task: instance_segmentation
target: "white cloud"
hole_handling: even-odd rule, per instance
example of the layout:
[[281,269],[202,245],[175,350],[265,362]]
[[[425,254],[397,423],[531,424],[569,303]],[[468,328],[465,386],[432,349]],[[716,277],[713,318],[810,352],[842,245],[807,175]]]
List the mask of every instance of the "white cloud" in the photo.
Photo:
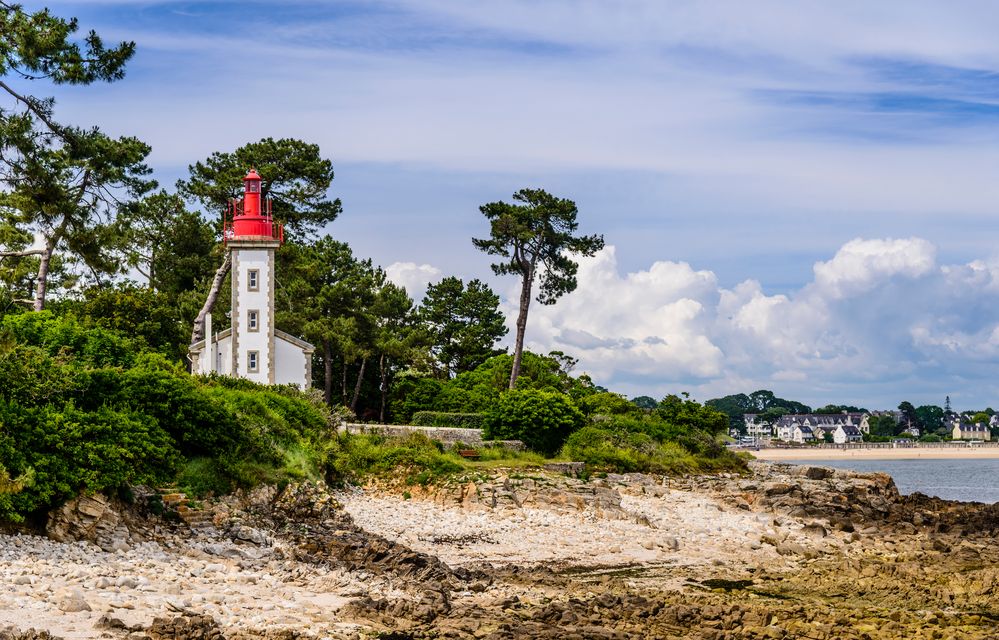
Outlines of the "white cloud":
[[395,262],[386,267],[385,271],[389,279],[397,285],[404,287],[409,295],[418,305],[424,296],[428,285],[441,277],[442,271],[434,266],[427,264],[418,264],[414,262]]
[[[816,263],[814,280],[788,295],[767,295],[757,281],[745,281],[730,289],[720,287],[712,272],[696,270],[686,263],[658,262],[646,270],[621,274],[613,245],[580,262],[579,288],[553,306],[531,305],[527,338],[528,348],[542,352],[558,349],[580,358],[580,366],[604,386],[634,394],[660,395],[689,388],[702,398],[771,387],[785,396],[816,403],[836,402],[891,406],[906,398],[918,403],[939,402],[946,394],[973,404],[996,404],[994,380],[999,369],[999,310],[991,303],[999,288],[999,265],[978,261],[963,265],[938,265],[934,245],[921,238],[848,241],[829,261]],[[517,287],[507,291],[507,300],[516,300]],[[507,310],[512,320],[515,308],[508,302]]]

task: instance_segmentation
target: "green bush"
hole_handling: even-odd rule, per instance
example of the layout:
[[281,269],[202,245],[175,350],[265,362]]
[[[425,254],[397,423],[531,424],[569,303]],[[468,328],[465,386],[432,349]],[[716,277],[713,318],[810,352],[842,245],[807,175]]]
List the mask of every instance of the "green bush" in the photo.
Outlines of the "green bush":
[[414,414],[412,420],[412,425],[419,426],[453,428],[464,428],[481,429],[483,425],[483,416],[479,413],[459,413],[428,411],[422,411]]
[[82,492],[93,492],[120,487],[127,483],[157,483],[171,478],[181,457],[168,434],[151,417],[132,411],[102,407],[93,412],[80,411],[71,402],[59,407],[50,404],[30,408],[0,400],[0,465],[15,477],[26,475],[33,480],[18,493],[0,495],[0,518],[18,522],[25,516],[50,509]]
[[496,402],[484,412],[484,434],[485,439],[522,440],[528,448],[547,455],[552,455],[557,452],[570,434],[584,424],[585,418],[572,399],[561,393],[537,390],[516,390],[503,393]]
[[333,417],[319,399],[291,387],[257,385],[245,380],[220,377],[195,378],[160,353],[131,353],[129,342],[108,329],[83,327],[74,320],[29,313],[4,320],[8,335],[33,342],[36,346],[0,341],[0,469],[23,485],[18,492],[4,491],[0,497],[0,519],[17,520],[52,508],[79,493],[115,489],[126,483],[157,483],[173,480],[180,468],[179,482],[197,494],[225,491],[232,487],[321,476],[331,447]]
[[723,447],[718,451],[711,447],[705,447],[705,451],[698,453],[690,451],[688,447],[676,442],[658,442],[648,434],[620,429],[609,429],[596,426],[587,426],[571,434],[562,450],[562,457],[586,463],[595,470],[617,472],[643,472],[667,475],[681,475],[699,472],[718,471],[741,471],[746,469],[745,462]]
[[444,451],[441,445],[420,433],[414,433],[404,438],[394,438],[370,434],[352,434],[342,433],[337,436],[328,461],[328,466],[335,480],[357,480],[366,475],[380,475],[400,468],[408,470],[410,481],[425,483],[435,478],[464,470],[462,460],[456,454]]
[[89,327],[71,315],[56,317],[49,310],[4,316],[0,325],[0,329],[20,344],[38,347],[51,356],[62,355],[82,365],[98,367],[105,366],[130,366],[143,347],[143,341],[126,337],[113,330],[97,327]]
[[638,407],[619,394],[608,392],[599,392],[582,397],[578,402],[579,407],[587,416],[608,416],[632,414],[636,414],[641,411]]
[[441,381],[404,372],[397,377],[392,389],[389,411],[393,422],[400,424],[410,424],[414,413],[421,411],[434,409],[442,387]]

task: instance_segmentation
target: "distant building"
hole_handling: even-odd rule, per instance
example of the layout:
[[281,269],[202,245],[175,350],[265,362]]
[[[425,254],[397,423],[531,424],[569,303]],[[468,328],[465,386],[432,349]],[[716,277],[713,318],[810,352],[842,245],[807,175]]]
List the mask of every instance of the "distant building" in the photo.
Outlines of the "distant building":
[[795,425],[790,435],[790,441],[802,444],[809,442],[816,439],[816,436],[811,427],[804,425]]
[[903,436],[907,435],[915,438],[919,438],[921,434],[920,428],[914,425],[910,425],[903,431],[898,435]]
[[980,440],[987,441],[991,439],[990,429],[988,425],[983,423],[973,423],[967,422],[959,417],[952,420],[952,438],[955,440]]
[[747,435],[752,437],[757,440],[768,440],[773,437],[773,429],[771,423],[764,421],[758,421],[758,414],[744,414],[745,427]]
[[834,443],[839,444],[844,444],[854,442],[859,442],[863,440],[863,434],[857,426],[841,424],[836,427],[832,434]]
[[822,414],[789,414],[781,417],[773,426],[773,432],[779,439],[787,441],[794,441],[794,428],[799,427],[808,427],[814,437],[823,437],[825,432],[832,433],[835,439],[835,432],[840,426],[844,427],[844,434],[851,433],[855,430],[862,433],[869,433],[868,413],[854,413]]

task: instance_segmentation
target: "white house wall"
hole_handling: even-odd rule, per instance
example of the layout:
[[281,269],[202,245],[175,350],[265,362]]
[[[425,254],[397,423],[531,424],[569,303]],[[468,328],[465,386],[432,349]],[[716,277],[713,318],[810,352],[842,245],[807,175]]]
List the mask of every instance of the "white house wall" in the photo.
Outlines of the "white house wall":
[[307,386],[306,381],[311,377],[311,353],[305,351],[299,346],[278,337],[275,341],[275,369],[274,384],[293,384],[303,387]]

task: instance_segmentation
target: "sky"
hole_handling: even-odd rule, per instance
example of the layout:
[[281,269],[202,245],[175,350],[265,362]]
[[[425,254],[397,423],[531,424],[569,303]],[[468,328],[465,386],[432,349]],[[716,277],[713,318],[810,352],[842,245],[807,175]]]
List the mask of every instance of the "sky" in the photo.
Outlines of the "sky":
[[138,50],[122,82],[86,87],[31,86],[32,93],[56,96],[59,118],[141,138],[153,146],[150,162],[162,184],[171,185],[195,161],[264,137],[295,137],[319,144],[337,171],[330,195],[342,199],[345,212],[327,231],[372,259],[418,298],[427,284],[447,275],[487,280],[501,295],[512,323],[519,286],[514,278],[496,278],[469,239],[489,232],[478,206],[536,186],[578,203],[581,233],[603,233],[607,247],[581,263],[578,289],[552,306],[531,307],[526,345],[542,353],[556,348],[577,357],[597,383],[630,396],[688,392],[699,399],[763,389],[816,406],[830,403],[889,408],[903,401],[941,405],[948,394],[957,408],[999,407],[999,227],[999,6],[994,2],[705,0],[359,0],[352,2],[173,2],[52,0],[46,5],[111,41],[134,40]]

